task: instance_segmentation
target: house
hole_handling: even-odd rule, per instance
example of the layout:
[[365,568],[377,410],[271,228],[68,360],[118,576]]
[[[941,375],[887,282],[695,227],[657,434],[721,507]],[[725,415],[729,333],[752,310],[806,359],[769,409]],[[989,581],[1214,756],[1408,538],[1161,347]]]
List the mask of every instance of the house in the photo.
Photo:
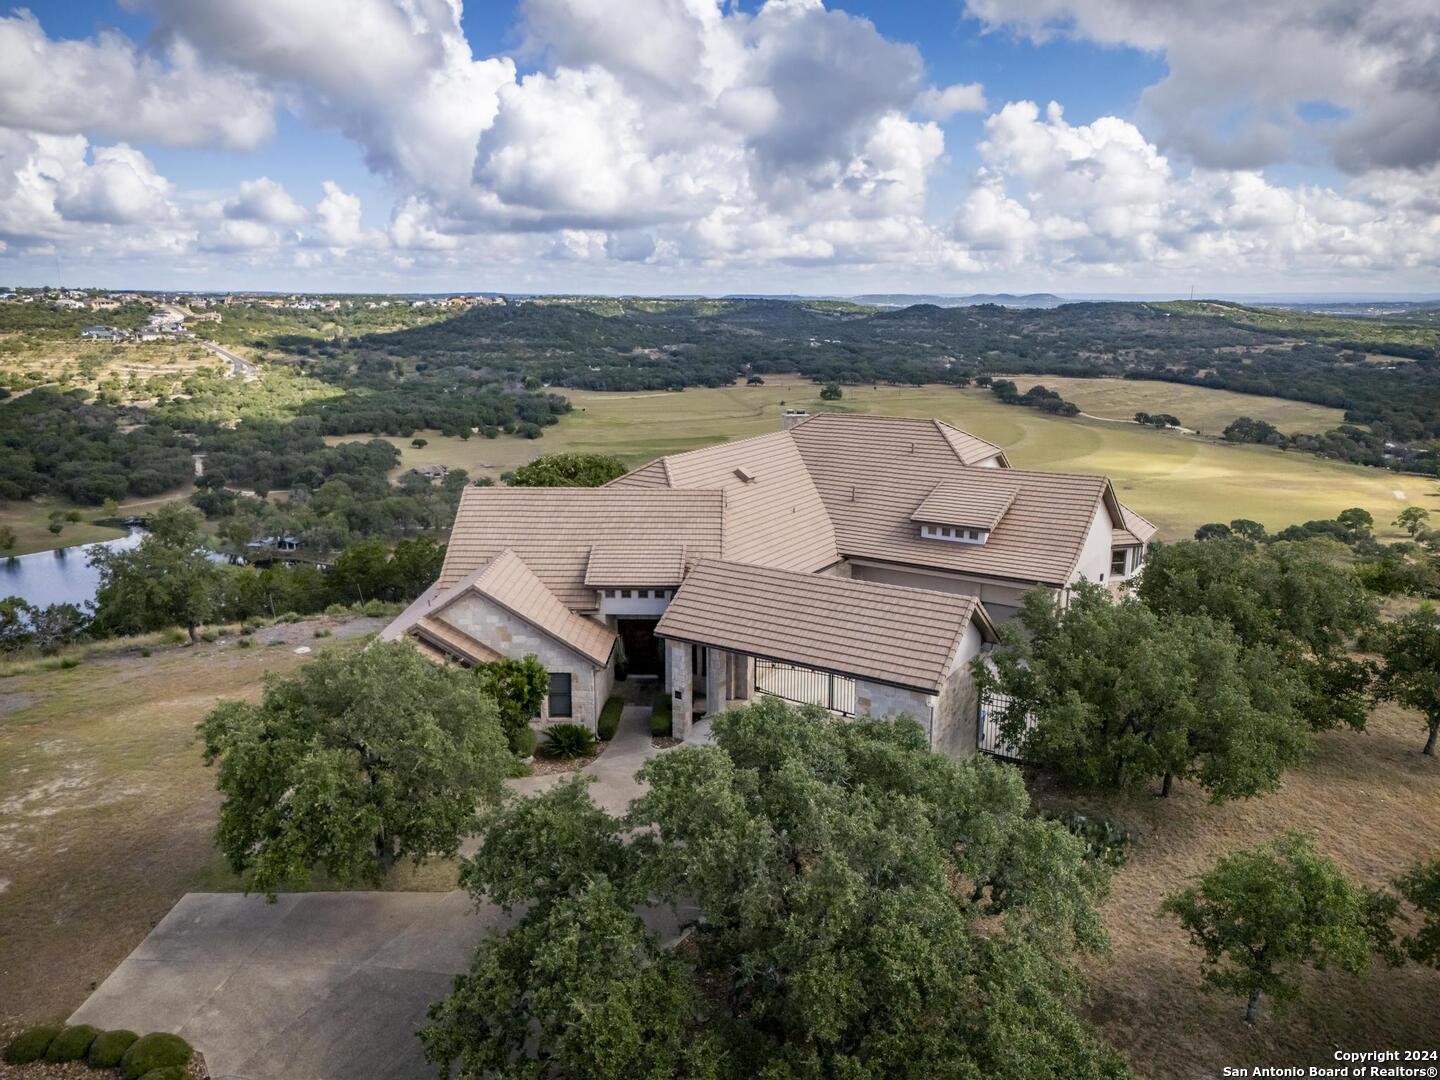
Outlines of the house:
[[790,412],[778,432],[657,459],[599,489],[465,488],[440,579],[382,633],[386,639],[411,638],[430,657],[470,665],[534,652],[551,673],[551,693],[538,722],[569,720],[593,728],[622,657],[631,677],[655,679],[671,696],[676,735],[688,735],[693,719],[762,693],[820,705],[842,715],[912,715],[923,725],[932,747],[961,757],[975,751],[978,709],[970,668],[1033,587],[1051,589],[1063,603],[1081,580],[1116,586],[1138,572],[1156,528],[1120,502],[1106,477],[1014,469],[1001,448],[938,420]]
[[123,332],[113,327],[94,325],[82,329],[81,334],[82,338],[91,340],[116,341],[122,340],[124,336]]

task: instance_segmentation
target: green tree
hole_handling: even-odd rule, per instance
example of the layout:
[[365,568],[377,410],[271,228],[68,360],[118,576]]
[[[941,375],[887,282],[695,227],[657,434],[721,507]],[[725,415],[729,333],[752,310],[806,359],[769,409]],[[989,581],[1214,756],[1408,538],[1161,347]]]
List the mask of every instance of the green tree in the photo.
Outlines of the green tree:
[[0,525],[0,551],[10,551],[14,549],[17,543],[17,537],[14,531],[10,526],[4,525]]
[[1368,966],[1374,936],[1372,910],[1375,899],[1347,881],[1332,861],[1316,852],[1309,839],[1289,832],[1265,847],[1231,852],[1192,885],[1165,897],[1161,911],[1177,917],[1203,955],[1203,979],[1217,989],[1246,996],[1245,1022],[1255,1023],[1262,994],[1282,1003],[1293,1000],[1300,990],[1295,969],[1306,964],[1322,969],[1333,965],[1357,974]]
[[360,652],[324,652],[293,677],[268,679],[261,703],[223,701],[198,725],[206,764],[218,764],[217,785],[224,796],[217,833],[218,846],[248,889],[270,894],[319,867],[341,884],[380,884],[395,861],[452,855],[475,824],[477,803],[497,800],[510,762],[494,703],[467,671],[432,664],[405,642],[374,644]]
[[1228,525],[1232,533],[1245,539],[1256,542],[1263,541],[1266,537],[1266,531],[1263,525],[1250,519],[1233,519]]
[[1416,865],[1411,871],[1394,883],[1400,894],[1414,909],[1421,922],[1418,929],[1403,940],[1402,945],[1407,955],[1416,962],[1440,968],[1440,856]]
[[819,396],[821,400],[832,401],[843,399],[843,391],[838,384],[831,382],[824,385],[820,392]]
[[540,487],[599,487],[624,474],[626,470],[622,461],[612,455],[577,453],[558,453],[542,456],[514,470],[505,482],[513,486]]
[[[988,761],[959,763],[928,751],[920,726],[911,720],[846,722],[770,699],[716,716],[714,746],[681,748],[649,761],[638,775],[648,788],[623,820],[593,806],[579,781],[509,805],[489,816],[482,845],[462,875],[468,889],[508,906],[529,905],[508,935],[482,943],[470,972],[434,1009],[423,1037],[430,1059],[447,1070],[457,1061],[462,1075],[733,1078],[1005,1076],[1102,1078],[1127,1075],[1119,1056],[1105,1047],[1076,1015],[1075,953],[1104,943],[1095,908],[1108,871],[1085,858],[1084,844],[1061,826],[1032,816],[1019,771]],[[686,951],[669,949],[632,914],[644,900],[693,910]],[[591,1016],[609,1017],[607,999],[614,1000],[613,1027],[598,1026]]]
[[48,530],[53,534],[58,536],[62,533],[66,523],[66,519],[65,512],[56,510],[50,513],[48,517]]
[[18,596],[0,598],[0,653],[11,653],[20,651],[33,642],[30,618],[34,608]]
[[1373,529],[1374,519],[1369,512],[1361,508],[1349,508],[1337,515],[1336,520],[1341,525],[1351,532],[1359,536],[1368,536]]
[[521,660],[503,658],[476,668],[475,673],[487,694],[496,702],[500,718],[513,749],[519,749],[516,743],[518,732],[528,730],[530,721],[539,715],[549,690],[548,672],[534,654],[528,654]]
[[1233,533],[1230,527],[1222,523],[1206,523],[1195,530],[1194,537],[1195,541],[1206,541],[1227,538]]
[[1405,530],[1412,538],[1416,537],[1427,524],[1431,516],[1429,511],[1421,507],[1415,506],[1409,506],[1402,510],[1392,524]]
[[202,516],[194,509],[180,504],[167,504],[155,512],[149,520],[150,532],[137,547],[123,552],[98,546],[92,549],[89,561],[99,572],[100,582],[97,590],[95,624],[102,631],[125,634],[161,629],[178,625],[186,628],[192,641],[198,639],[197,627],[213,613],[223,581],[220,568],[208,558],[201,527]]
[[1379,649],[1382,659],[1375,686],[1376,698],[1391,700],[1422,713],[1428,732],[1423,753],[1434,757],[1436,753],[1437,735],[1440,731],[1440,616],[1433,605],[1426,603],[1381,628],[1379,635]]
[[1321,730],[1343,725],[1361,730],[1366,720],[1371,672],[1368,666],[1347,656],[1346,646],[1360,630],[1374,622],[1376,607],[1360,579],[1345,563],[1345,550],[1326,540],[1254,544],[1237,536],[1198,543],[1184,542],[1159,546],[1150,553],[1136,595],[1166,621],[1180,615],[1205,615],[1228,624],[1247,647],[1274,650],[1299,677],[1305,690],[1295,704],[1313,728]]
[[1160,615],[1133,598],[1114,602],[1101,586],[1084,584],[1063,609],[1049,593],[1037,589],[1026,595],[1016,622],[1002,631],[1005,646],[974,667],[981,688],[1009,695],[1011,701],[1000,721],[1003,734],[1030,761],[1052,767],[1074,784],[1133,787],[1159,780],[1166,795],[1174,777],[1196,780],[1217,801],[1274,791],[1284,770],[1302,758],[1312,739],[1293,707],[1302,684],[1273,651],[1264,647],[1244,648],[1229,627],[1204,615]]
[[90,621],[77,605],[66,603],[57,603],[42,607],[32,607],[29,612],[32,642],[43,654],[51,655],[68,645],[78,642],[86,635]]

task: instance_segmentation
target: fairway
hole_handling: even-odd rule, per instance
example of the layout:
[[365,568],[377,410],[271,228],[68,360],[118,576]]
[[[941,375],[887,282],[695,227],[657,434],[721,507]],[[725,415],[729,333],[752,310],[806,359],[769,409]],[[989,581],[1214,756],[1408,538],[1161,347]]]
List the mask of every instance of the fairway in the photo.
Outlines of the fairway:
[[1284,432],[1320,433],[1344,424],[1344,410],[1309,403],[1177,383],[1111,378],[1093,379],[1046,376],[1008,376],[1022,392],[1039,383],[1053,390],[1091,416],[1129,422],[1136,412],[1167,413],[1176,416],[1183,426],[1204,434],[1218,436],[1229,423],[1241,416],[1268,421]]
[[[940,418],[1004,447],[1014,467],[1108,474],[1125,501],[1159,525],[1165,538],[1187,537],[1200,523],[1246,517],[1272,528],[1330,516],[1355,505],[1371,512],[1384,533],[1399,509],[1411,503],[1440,511],[1440,485],[1430,479],[1328,461],[1312,456],[1084,418],[1055,418],[1030,409],[1000,404],[988,391],[943,386],[846,388],[841,403],[820,403],[817,386],[805,379],[769,377],[763,387],[692,388],[683,392],[621,393],[567,391],[576,409],[537,441],[509,437],[461,440],[424,432],[428,446],[414,450],[406,439],[391,439],[402,451],[404,468],[436,462],[467,469],[473,475],[497,475],[542,454],[567,451],[612,453],[634,466],[661,455],[777,430],[786,406]],[[1145,384],[1160,391],[1218,392],[1166,384]],[[1274,403],[1274,399],[1245,398],[1246,402]]]

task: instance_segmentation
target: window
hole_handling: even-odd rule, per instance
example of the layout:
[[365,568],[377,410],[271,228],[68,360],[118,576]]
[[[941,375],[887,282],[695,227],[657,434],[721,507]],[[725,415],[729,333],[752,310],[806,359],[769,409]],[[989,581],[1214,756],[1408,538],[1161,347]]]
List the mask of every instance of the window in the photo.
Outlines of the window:
[[1126,548],[1114,549],[1112,553],[1111,573],[1115,576],[1124,576],[1126,572],[1126,563],[1127,557]]
[[645,589],[641,589],[636,592],[637,598],[644,599],[649,599],[649,590]]
[[630,589],[621,589],[620,594],[621,598],[631,598],[632,592]]
[[548,715],[552,718],[567,718],[572,716],[572,675],[567,672],[552,672],[549,676],[549,704]]

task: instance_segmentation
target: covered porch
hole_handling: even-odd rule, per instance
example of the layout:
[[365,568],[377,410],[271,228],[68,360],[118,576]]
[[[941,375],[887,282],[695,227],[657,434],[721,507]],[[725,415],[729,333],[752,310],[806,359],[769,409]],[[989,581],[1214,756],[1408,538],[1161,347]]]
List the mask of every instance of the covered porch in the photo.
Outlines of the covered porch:
[[912,716],[928,729],[932,746],[949,749],[950,728],[959,722],[974,736],[974,704],[969,662],[995,632],[975,597],[714,561],[698,563],[679,590],[654,631],[666,646],[665,685],[670,695],[674,736],[687,739],[698,716],[713,717],[732,705],[768,695],[825,708],[842,716]]

